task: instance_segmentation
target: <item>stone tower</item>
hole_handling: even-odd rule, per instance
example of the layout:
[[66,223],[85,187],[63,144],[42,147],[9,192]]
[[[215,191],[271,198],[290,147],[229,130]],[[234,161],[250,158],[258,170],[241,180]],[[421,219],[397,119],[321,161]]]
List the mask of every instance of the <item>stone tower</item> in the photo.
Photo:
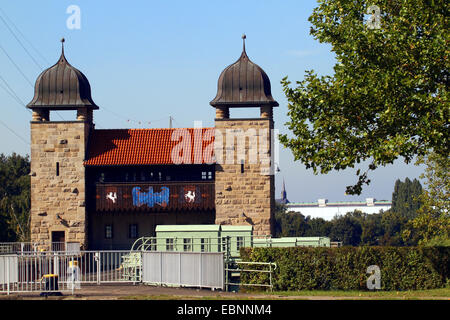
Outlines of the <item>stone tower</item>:
[[[61,56],[56,64],[42,72],[36,80],[34,99],[26,106],[33,111],[30,125],[31,131],[31,241],[45,243],[48,250],[50,242],[79,242],[82,248],[87,248],[87,228],[85,168],[83,164],[85,157],[89,135],[94,126],[93,121],[93,110],[98,109],[97,105],[92,101],[90,84],[84,74],[69,64],[64,55],[64,40],[63,38]],[[67,121],[56,121],[50,118],[50,112],[60,110],[76,110],[76,119]]]
[[[248,58],[245,48],[245,34],[243,40],[243,50],[241,56],[236,62],[224,69],[219,78],[217,96],[209,103],[216,108],[215,129],[215,153],[216,161],[215,182],[216,224],[253,225],[254,235],[273,235],[274,208],[275,204],[272,144],[274,123],[272,113],[272,109],[278,105],[271,95],[270,80],[265,72]],[[230,118],[230,108],[260,108],[260,118]]]

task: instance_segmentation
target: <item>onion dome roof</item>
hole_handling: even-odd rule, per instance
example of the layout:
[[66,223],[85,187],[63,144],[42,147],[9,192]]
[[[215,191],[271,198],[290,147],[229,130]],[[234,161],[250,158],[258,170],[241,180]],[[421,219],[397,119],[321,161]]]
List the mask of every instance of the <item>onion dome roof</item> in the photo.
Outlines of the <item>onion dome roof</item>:
[[269,78],[263,69],[249,59],[246,53],[245,46],[245,35],[243,35],[243,50],[239,59],[234,63],[224,69],[219,77],[217,95],[209,104],[215,107],[221,106],[234,107],[250,107],[273,106],[279,106],[278,102],[274,100],[271,94],[271,86]]
[[[35,108],[46,108],[56,110],[68,110],[82,108],[99,109],[92,99],[90,85],[88,80],[84,74],[73,66],[69,64],[64,54],[64,45],[63,43],[61,55],[57,63],[49,68],[43,71],[38,77],[35,84],[35,92],[34,97],[27,107],[32,109]],[[60,41],[64,43],[64,38]]]

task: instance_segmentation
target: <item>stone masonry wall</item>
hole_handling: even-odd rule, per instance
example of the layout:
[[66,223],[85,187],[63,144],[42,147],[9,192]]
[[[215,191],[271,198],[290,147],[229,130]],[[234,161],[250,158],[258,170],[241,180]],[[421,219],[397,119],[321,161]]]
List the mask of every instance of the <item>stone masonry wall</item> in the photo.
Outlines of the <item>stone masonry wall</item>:
[[[270,139],[271,130],[274,122],[270,119],[234,119],[220,120],[216,119],[215,126],[216,165],[215,182],[216,224],[245,225],[253,225],[253,235],[268,235],[273,234],[274,211],[274,175],[270,173],[270,158],[271,154]],[[245,144],[240,144],[245,148],[239,147],[238,139],[246,139]],[[241,159],[244,159],[244,172],[241,173]],[[241,136],[233,139],[233,134]],[[234,147],[232,143],[231,139],[235,140]],[[234,161],[230,160],[232,154]]]
[[[91,125],[85,121],[62,122],[47,122],[31,121],[31,241],[50,243],[52,231],[65,231],[65,242],[80,242],[82,246],[87,247],[87,229],[85,187],[85,169],[83,162],[85,158],[86,148],[89,131]],[[59,163],[59,177],[56,172],[57,163]]]

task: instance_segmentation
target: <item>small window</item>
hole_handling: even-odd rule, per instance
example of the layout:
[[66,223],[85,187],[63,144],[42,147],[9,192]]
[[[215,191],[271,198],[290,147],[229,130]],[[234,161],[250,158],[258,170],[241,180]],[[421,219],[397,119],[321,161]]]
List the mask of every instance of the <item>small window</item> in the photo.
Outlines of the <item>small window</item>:
[[200,243],[201,241],[201,252],[206,252],[210,251],[208,249],[208,239],[204,238],[201,238]]
[[183,239],[183,250],[186,251],[192,251],[192,244],[191,239],[187,238]]
[[208,180],[212,180],[212,172],[210,172],[212,171],[208,172]]
[[60,169],[59,162],[56,162],[56,176],[59,176],[60,172]]
[[174,239],[172,238],[167,238],[166,241],[166,251],[174,251]]
[[105,239],[112,239],[113,237],[113,226],[109,224],[110,225],[105,225]]
[[206,180],[207,176],[207,173],[206,172],[202,172],[201,176],[202,180]]
[[240,236],[241,237],[237,237],[237,243],[236,241],[237,250],[238,250],[242,247],[244,246],[244,237]]
[[156,251],[157,249],[157,243],[156,238],[155,240],[154,238],[150,240],[151,244],[150,249],[152,251]]
[[138,225],[136,224],[130,224],[129,227],[129,237],[130,239],[134,239],[138,238]]
[[227,238],[222,238],[222,252],[226,252],[227,250]]

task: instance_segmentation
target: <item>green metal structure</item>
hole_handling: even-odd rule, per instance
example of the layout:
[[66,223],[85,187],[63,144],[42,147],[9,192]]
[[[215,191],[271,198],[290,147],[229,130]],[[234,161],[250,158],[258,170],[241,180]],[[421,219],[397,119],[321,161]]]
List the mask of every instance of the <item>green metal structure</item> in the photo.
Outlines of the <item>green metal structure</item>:
[[[242,262],[240,258],[240,248],[245,247],[296,247],[300,246],[311,247],[330,247],[331,243],[329,237],[292,237],[272,238],[269,236],[257,236],[253,235],[253,227],[248,225],[244,226],[228,225],[158,225],[156,228],[156,237],[142,237],[136,240],[131,249],[129,255],[123,257],[122,266],[124,270],[124,277],[129,280],[138,281],[140,277],[140,269],[142,264],[140,251],[153,251],[194,252],[224,252],[226,268],[226,282],[232,287],[234,281],[240,277],[240,273],[249,271],[258,272],[270,272],[270,277],[272,270],[272,264],[269,265],[269,271],[259,270],[248,270],[247,262]],[[242,269],[238,264],[244,264]]]
[[233,259],[239,259],[239,252],[241,247],[295,247],[299,246],[312,247],[330,247],[330,239],[327,237],[292,237],[272,238],[269,236],[257,236],[253,235],[253,227],[248,225],[244,226],[232,225],[158,225],[156,228],[156,237],[143,237],[136,240],[130,251],[173,251],[177,252],[181,251],[196,252],[226,252]]

